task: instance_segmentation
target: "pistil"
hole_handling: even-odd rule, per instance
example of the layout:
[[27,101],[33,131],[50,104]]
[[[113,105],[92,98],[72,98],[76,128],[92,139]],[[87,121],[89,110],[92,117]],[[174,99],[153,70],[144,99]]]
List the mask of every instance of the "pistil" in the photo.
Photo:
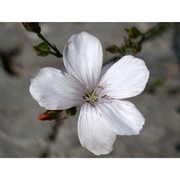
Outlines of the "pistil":
[[98,97],[95,92],[94,90],[92,93],[90,93],[87,91],[84,97],[83,95],[83,98],[87,101],[85,102],[89,102],[91,105],[95,105],[93,104],[98,101]]

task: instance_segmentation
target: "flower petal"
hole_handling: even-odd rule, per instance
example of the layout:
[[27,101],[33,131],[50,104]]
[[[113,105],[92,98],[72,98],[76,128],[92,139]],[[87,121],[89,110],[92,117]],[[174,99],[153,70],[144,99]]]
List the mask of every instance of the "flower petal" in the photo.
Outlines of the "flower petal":
[[149,76],[149,72],[143,60],[134,57],[130,55],[127,55],[122,58],[111,67],[110,68],[104,75],[100,81],[99,87],[101,88],[101,94],[102,96],[106,95],[112,98],[120,99],[132,97],[137,95],[141,93],[144,89],[148,80]]
[[114,133],[112,133],[108,126],[105,119],[103,119],[103,116],[99,110],[88,103],[86,103],[82,105],[78,122],[78,135],[81,143],[83,147],[87,148],[90,151],[97,155],[106,154],[111,152],[112,151],[114,142],[115,142],[116,136]]
[[73,35],[69,40],[64,48],[63,57],[64,64],[68,73],[72,75],[76,78],[83,84],[91,91],[96,87],[99,80],[100,73],[102,65],[102,49],[100,41],[94,36],[90,34],[85,32],[81,32],[80,34]]
[[82,97],[84,92],[85,92],[80,83],[77,82],[74,78],[69,75],[65,73],[62,73],[61,71],[54,68],[43,68],[31,79],[30,92],[34,99],[43,107],[50,110],[66,109],[77,105],[82,103],[83,102],[83,98]]
[[111,102],[103,103],[99,104],[99,111],[103,114],[114,133],[120,135],[138,135],[144,124],[145,120],[143,116],[142,115],[132,103],[127,101],[113,100]]

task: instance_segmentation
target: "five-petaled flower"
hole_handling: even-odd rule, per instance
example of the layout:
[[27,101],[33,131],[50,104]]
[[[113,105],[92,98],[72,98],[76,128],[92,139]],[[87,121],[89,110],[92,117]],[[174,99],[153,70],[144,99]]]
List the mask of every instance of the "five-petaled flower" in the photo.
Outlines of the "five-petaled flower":
[[149,77],[149,72],[143,60],[134,57],[130,55],[125,56],[111,66],[101,78],[100,76],[103,59],[102,47],[100,42],[97,38],[90,34],[82,31],[80,34],[73,35],[69,40],[65,46],[63,54],[63,60],[67,73],[62,72],[54,68],[47,67],[42,69],[31,79],[30,92],[34,99],[43,107],[50,110],[59,110],[71,108],[71,107],[81,105],[81,107],[78,122],[78,135],[82,146],[97,155],[106,154],[112,151],[115,140],[117,135],[137,135],[143,127],[145,120],[141,113],[136,108],[133,104],[123,99],[135,96],[141,93],[144,89]]

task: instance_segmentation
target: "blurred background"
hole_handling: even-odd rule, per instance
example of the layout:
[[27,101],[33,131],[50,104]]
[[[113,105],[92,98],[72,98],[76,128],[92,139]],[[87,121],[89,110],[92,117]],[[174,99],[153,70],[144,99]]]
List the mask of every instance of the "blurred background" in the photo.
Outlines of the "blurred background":
[[[52,134],[54,122],[50,121],[38,121],[37,117],[45,111],[31,96],[29,92],[30,78],[34,74],[42,67],[54,67],[64,70],[62,60],[50,55],[46,57],[38,57],[32,50],[32,46],[39,44],[41,41],[35,33],[27,32],[24,28],[21,23],[0,23],[0,157],[82,157],[98,157],[82,147],[78,139],[77,132],[77,123],[78,113],[74,116],[68,119],[60,126],[56,130],[56,136],[53,140],[49,137]],[[144,127],[139,136],[118,136],[114,146],[114,150],[108,155],[99,157],[115,157],[119,158],[138,157],[180,157],[180,59],[180,26],[177,24],[157,37],[144,43],[141,50],[137,55],[145,61],[150,71],[150,78],[149,85],[143,93],[136,97],[127,100],[133,102],[142,113],[146,120]],[[104,52],[104,61],[107,61],[116,55],[105,50],[108,46],[115,45],[119,46],[124,42],[124,38],[127,34],[124,28],[137,27],[141,32],[145,32],[157,23],[40,23],[43,35],[62,52],[65,44],[72,35],[85,30],[99,38],[102,44]]]

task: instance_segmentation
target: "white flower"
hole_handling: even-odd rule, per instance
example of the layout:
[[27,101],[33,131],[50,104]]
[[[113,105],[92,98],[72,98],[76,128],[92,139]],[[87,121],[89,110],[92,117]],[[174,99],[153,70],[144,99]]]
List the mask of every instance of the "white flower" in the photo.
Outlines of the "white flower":
[[123,99],[135,96],[141,93],[144,89],[149,77],[149,72],[143,60],[134,57],[130,55],[125,56],[110,67],[104,75],[100,78],[103,57],[101,43],[97,38],[90,34],[82,31],[80,34],[73,35],[66,44],[63,54],[63,62],[68,73],[60,72],[62,71],[50,67],[41,69],[31,80],[30,92],[34,99],[43,107],[50,110],[58,110],[70,108],[76,106],[81,105],[80,115],[78,121],[78,135],[82,146],[97,155],[106,154],[112,151],[115,140],[117,135],[137,135],[141,130],[145,120],[141,113],[136,108],[133,104]]

